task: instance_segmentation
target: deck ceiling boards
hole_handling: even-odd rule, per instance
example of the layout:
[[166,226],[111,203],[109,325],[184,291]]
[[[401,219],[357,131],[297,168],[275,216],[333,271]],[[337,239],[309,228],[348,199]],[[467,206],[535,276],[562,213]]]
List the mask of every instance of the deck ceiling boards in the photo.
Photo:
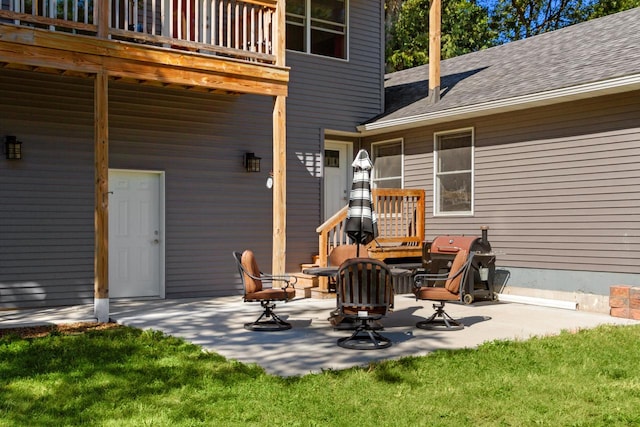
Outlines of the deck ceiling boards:
[[198,88],[229,93],[245,93],[274,96],[287,95],[289,72],[287,68],[254,62],[247,62],[231,59],[146,45],[69,34],[0,24],[0,64],[10,68],[27,67],[32,70],[78,76],[95,74],[102,71],[106,72],[109,78],[189,88]]

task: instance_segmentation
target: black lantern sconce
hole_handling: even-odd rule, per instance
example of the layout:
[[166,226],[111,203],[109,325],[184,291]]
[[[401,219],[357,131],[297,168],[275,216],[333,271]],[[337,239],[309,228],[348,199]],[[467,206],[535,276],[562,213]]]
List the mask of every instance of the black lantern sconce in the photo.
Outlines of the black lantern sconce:
[[5,141],[5,148],[6,158],[12,160],[17,160],[22,159],[22,142],[17,140],[16,136],[6,136]]
[[244,158],[244,164],[247,172],[260,172],[260,165],[261,159],[260,157],[256,157],[254,153],[252,152],[246,152]]

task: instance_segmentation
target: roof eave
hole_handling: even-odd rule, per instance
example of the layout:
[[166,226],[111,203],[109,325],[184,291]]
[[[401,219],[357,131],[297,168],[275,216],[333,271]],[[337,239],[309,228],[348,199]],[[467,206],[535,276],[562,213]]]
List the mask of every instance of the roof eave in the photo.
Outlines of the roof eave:
[[620,77],[537,93],[453,108],[445,110],[365,124],[357,127],[362,136],[369,136],[378,134],[447,122],[484,116],[578,100],[619,93],[640,90],[640,73],[627,76]]

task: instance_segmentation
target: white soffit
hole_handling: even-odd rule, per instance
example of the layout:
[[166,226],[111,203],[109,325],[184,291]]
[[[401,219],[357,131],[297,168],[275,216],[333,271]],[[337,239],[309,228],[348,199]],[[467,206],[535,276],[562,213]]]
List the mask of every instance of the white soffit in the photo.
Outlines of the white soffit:
[[519,110],[612,94],[640,90],[640,74],[628,76],[563,88],[516,97],[492,101],[407,117],[361,125],[357,129],[365,136],[435,124]]

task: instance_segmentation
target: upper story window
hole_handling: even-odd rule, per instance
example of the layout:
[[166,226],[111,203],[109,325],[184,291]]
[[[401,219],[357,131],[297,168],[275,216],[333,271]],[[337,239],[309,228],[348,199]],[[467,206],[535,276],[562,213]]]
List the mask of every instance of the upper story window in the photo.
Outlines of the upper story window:
[[403,178],[403,167],[402,163],[403,159],[403,145],[402,140],[389,141],[376,143],[371,145],[372,159],[374,165],[372,173],[372,180],[373,188],[402,188]]
[[461,214],[473,214],[473,129],[465,129],[448,132],[436,133],[434,145],[434,169],[435,173],[434,188],[435,199],[434,204],[434,215]]
[[287,49],[308,53],[337,58],[346,59],[347,5],[347,0],[286,0],[286,45]]

